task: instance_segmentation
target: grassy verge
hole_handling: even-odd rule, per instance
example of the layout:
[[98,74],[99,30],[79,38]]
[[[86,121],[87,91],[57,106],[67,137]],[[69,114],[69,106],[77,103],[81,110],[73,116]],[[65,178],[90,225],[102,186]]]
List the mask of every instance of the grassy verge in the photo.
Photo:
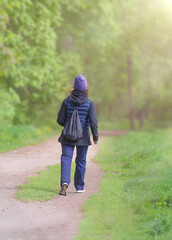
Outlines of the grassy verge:
[[56,132],[54,131],[50,128],[45,126],[43,127],[38,128],[34,126],[30,125],[22,126],[17,126],[11,125],[13,126],[0,127],[0,152],[4,152],[8,150],[16,149],[23,146],[39,143],[39,142],[43,141],[49,137],[50,137],[54,136]]
[[[32,201],[47,201],[54,198],[54,197],[58,195],[60,188],[59,183],[60,185],[60,163],[56,165],[48,166],[48,170],[44,170],[37,172],[40,174],[37,176],[29,177],[29,180],[27,184],[17,186],[18,190],[15,197],[25,202]],[[71,177],[74,178],[74,169],[75,165],[76,164],[72,163]]]
[[[172,232],[172,182],[171,178],[172,174],[172,165],[171,161],[172,153],[172,139],[171,132],[158,131],[153,133],[130,133],[129,135],[105,139],[101,144],[100,151],[95,160],[105,172],[98,193],[93,195],[83,206],[84,212],[84,217],[81,223],[77,240],[103,239],[132,240],[171,240]],[[120,176],[112,172],[121,172]]]

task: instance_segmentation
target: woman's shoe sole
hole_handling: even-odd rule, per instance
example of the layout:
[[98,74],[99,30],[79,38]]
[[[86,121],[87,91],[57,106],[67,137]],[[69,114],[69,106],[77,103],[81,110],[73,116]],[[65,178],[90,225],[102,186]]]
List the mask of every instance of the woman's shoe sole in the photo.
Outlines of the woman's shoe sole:
[[84,190],[76,190],[77,193],[81,193],[85,192],[85,188]]
[[60,189],[59,195],[61,195],[66,196],[66,194],[67,196],[66,191],[68,187],[68,184],[65,184],[65,182],[62,186],[61,191]]

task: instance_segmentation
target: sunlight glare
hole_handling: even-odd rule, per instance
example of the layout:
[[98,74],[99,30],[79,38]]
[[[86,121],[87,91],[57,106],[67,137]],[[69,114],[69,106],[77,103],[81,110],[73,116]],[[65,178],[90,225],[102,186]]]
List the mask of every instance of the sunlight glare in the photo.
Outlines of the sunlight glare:
[[165,0],[166,3],[172,5],[172,0]]

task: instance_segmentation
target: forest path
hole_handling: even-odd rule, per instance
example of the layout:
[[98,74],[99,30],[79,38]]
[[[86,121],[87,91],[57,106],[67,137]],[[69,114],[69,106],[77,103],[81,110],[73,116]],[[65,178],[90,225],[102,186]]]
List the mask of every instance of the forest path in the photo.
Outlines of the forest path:
[[[97,192],[103,173],[100,169],[99,166],[92,161],[98,152],[98,145],[93,145],[89,147],[87,158],[87,168],[85,181],[86,192],[80,194],[76,193],[72,181],[68,189],[66,197],[58,195],[54,199],[44,202],[31,202],[25,203],[14,198],[17,191],[16,185],[27,183],[29,176],[35,175],[35,172],[45,169],[49,165],[53,165],[60,163],[61,147],[57,141],[57,137],[55,137],[35,146],[31,146],[23,147],[17,150],[13,150],[0,154],[0,192],[1,190],[0,199],[0,235],[2,240],[61,240],[59,239],[67,240],[72,239],[77,233],[82,216],[82,205],[90,196],[92,194]],[[118,135],[125,134],[125,131],[118,131],[116,132],[102,132],[102,136],[109,135]],[[100,139],[101,142],[102,137]]]

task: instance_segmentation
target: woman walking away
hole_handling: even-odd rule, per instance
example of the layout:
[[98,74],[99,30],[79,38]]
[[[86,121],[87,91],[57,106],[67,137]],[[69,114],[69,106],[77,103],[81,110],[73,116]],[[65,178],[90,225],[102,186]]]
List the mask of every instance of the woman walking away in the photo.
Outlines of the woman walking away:
[[[75,78],[74,85],[74,89],[71,93],[63,102],[59,111],[57,121],[64,128],[58,140],[61,144],[62,148],[61,163],[61,189],[59,194],[66,196],[66,190],[70,183],[71,165],[73,154],[74,149],[76,145],[76,157],[75,161],[76,165],[74,179],[74,185],[76,189],[76,192],[80,192],[80,193],[85,191],[84,186],[84,179],[86,168],[86,159],[88,147],[91,143],[90,139],[89,126],[91,127],[91,131],[93,136],[93,140],[94,144],[98,144],[98,125],[95,107],[94,103],[88,98],[87,81],[81,74]],[[82,135],[77,139],[68,135],[69,131],[74,131],[74,129],[76,134],[82,131]]]

